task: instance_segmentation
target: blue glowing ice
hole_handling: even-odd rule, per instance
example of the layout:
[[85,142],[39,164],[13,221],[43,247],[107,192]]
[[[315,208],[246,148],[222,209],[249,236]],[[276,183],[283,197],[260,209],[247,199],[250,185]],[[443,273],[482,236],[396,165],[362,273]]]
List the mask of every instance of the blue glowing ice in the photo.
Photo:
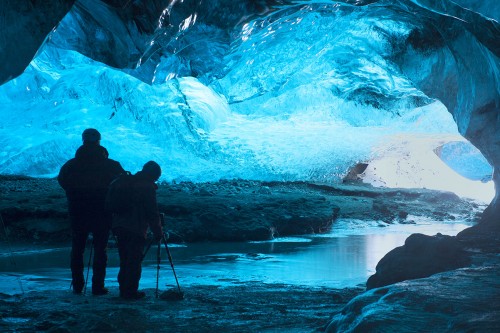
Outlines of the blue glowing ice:
[[[156,159],[163,167],[165,180],[213,181],[223,178],[240,178],[270,180],[307,180],[333,182],[340,181],[355,163],[379,160],[388,152],[411,146],[408,141],[425,139],[430,152],[449,142],[462,140],[455,121],[444,105],[429,96],[415,84],[415,77],[423,78],[453,56],[449,51],[436,51],[441,45],[419,54],[406,51],[416,29],[425,31],[425,23],[412,16],[410,11],[403,15],[389,6],[352,6],[339,3],[311,2],[268,12],[226,31],[204,22],[196,22],[196,15],[190,15],[179,24],[179,30],[168,43],[163,40],[172,27],[161,28],[140,60],[141,68],[120,70],[91,59],[74,50],[68,49],[67,36],[79,32],[77,16],[70,12],[23,74],[0,87],[0,173],[54,176],[62,164],[73,155],[80,142],[80,134],[87,126],[99,129],[103,136],[102,143],[125,168],[134,172],[147,160]],[[489,164],[483,160],[483,173],[487,175]],[[451,69],[447,65],[441,68],[445,73]],[[416,167],[415,173],[427,171]]]

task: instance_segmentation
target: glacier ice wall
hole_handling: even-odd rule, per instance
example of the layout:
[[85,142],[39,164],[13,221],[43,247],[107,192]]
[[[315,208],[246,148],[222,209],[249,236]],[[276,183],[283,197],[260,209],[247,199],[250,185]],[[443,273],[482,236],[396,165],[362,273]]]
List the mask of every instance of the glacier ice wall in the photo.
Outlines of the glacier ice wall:
[[[406,140],[426,138],[430,152],[451,141],[463,141],[459,133],[476,145],[492,165],[500,165],[500,152],[498,148],[499,63],[498,26],[492,0],[478,4],[473,1],[244,1],[133,1],[123,5],[117,1],[79,0],[43,43],[23,74],[0,86],[0,146],[0,172],[52,176],[79,144],[81,130],[92,125],[103,133],[103,143],[127,170],[136,171],[145,160],[156,159],[165,167],[164,179],[203,181],[237,177],[259,179],[340,181],[351,166],[358,162],[379,160],[389,151],[399,150]],[[28,32],[21,23],[13,35],[22,39]],[[1,74],[8,78],[16,76],[5,68]],[[481,169],[476,176],[482,177],[485,171]],[[1,33],[3,39],[11,30]],[[10,50],[0,49],[2,55]]]

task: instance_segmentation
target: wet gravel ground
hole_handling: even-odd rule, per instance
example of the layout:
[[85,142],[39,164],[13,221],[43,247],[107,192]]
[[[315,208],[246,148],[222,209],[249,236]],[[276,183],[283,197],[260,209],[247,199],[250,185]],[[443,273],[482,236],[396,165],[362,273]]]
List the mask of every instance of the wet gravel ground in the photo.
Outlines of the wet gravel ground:
[[264,284],[255,282],[223,286],[190,286],[182,289],[185,299],[176,301],[162,299],[162,295],[168,295],[169,289],[160,291],[160,298],[155,298],[155,289],[146,289],[147,298],[136,301],[125,301],[118,297],[118,289],[111,289],[110,294],[105,296],[75,295],[68,291],[59,291],[33,292],[15,296],[0,295],[0,331],[5,332],[26,332],[37,331],[60,332],[222,332],[309,332],[324,331],[332,316],[340,311],[348,301],[363,291],[362,287],[337,290],[325,288],[317,288],[271,284]]

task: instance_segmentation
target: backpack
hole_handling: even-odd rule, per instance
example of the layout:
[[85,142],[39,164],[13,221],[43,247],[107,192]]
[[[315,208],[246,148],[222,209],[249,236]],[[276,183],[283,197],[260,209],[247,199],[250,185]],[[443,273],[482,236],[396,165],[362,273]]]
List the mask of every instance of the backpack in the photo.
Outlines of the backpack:
[[106,210],[112,213],[121,214],[130,212],[132,210],[134,202],[134,192],[135,177],[129,172],[125,172],[120,175],[111,182],[108,189],[105,201],[105,206]]

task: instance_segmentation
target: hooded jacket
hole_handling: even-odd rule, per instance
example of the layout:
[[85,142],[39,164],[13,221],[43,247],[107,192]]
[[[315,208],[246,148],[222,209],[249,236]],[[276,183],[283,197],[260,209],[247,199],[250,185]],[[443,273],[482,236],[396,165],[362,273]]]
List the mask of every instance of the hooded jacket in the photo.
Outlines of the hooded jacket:
[[119,162],[109,159],[107,150],[98,144],[86,143],[78,148],[74,158],[66,162],[60,170],[58,177],[58,181],[61,187],[65,190],[68,201],[68,208],[70,216],[83,215],[106,214],[104,203],[108,187],[112,180],[125,171],[122,167]]
[[130,209],[122,213],[117,213],[113,214],[113,229],[118,228],[123,228],[133,233],[142,236],[145,240],[147,237],[148,226],[155,236],[161,235],[162,231],[156,195],[157,186],[150,176],[141,171],[133,175],[132,188],[133,186],[132,194],[133,192],[132,203]]

